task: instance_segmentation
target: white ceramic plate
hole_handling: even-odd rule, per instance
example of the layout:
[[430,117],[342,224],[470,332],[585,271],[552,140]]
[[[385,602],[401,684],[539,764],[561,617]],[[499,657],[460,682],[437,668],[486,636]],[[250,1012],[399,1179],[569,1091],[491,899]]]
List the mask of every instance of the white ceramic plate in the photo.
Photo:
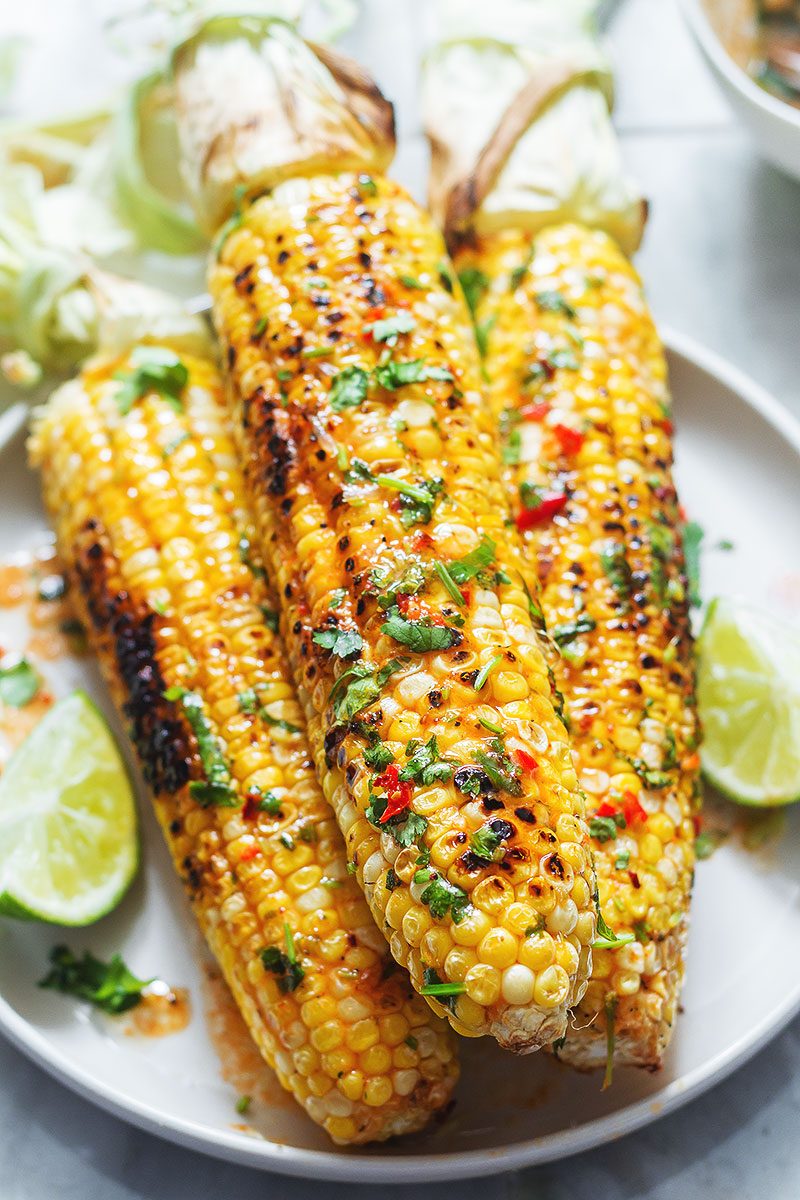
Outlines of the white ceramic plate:
[[[158,974],[191,990],[194,1017],[185,1032],[155,1042],[130,1036],[124,1019],[107,1019],[64,997],[37,989],[51,946],[64,937],[63,930],[8,922],[0,923],[0,1030],[56,1078],[123,1118],[183,1145],[263,1169],[328,1180],[413,1182],[494,1173],[563,1157],[630,1132],[698,1095],[758,1050],[800,1009],[800,959],[789,950],[800,943],[800,811],[789,811],[785,833],[756,854],[732,837],[698,872],[684,1009],[666,1065],[658,1075],[620,1069],[610,1090],[601,1094],[599,1075],[575,1075],[542,1055],[519,1060],[503,1054],[487,1041],[462,1043],[463,1076],[453,1114],[433,1132],[389,1147],[346,1152],[335,1150],[249,1053],[204,982],[203,953],[149,807],[142,795],[144,862],[142,876],[118,910],[91,930],[67,934],[70,945],[107,956],[118,950],[139,975]],[[706,528],[708,544],[727,537],[735,542],[734,552],[707,551],[703,563],[705,595],[738,593],[777,609],[789,607],[800,591],[800,548],[796,534],[800,497],[800,426],[757,387],[707,353],[673,335],[668,339],[678,432],[678,477],[686,510]],[[0,559],[40,543],[46,529],[33,476],[25,469],[20,421],[8,417],[0,428]],[[50,673],[57,692],[84,685],[107,707],[94,670],[85,662],[61,663]],[[26,637],[19,612],[0,609],[0,643],[21,648]],[[227,1029],[226,1083],[210,1029]],[[245,1119],[234,1111],[239,1093],[258,1095]]]

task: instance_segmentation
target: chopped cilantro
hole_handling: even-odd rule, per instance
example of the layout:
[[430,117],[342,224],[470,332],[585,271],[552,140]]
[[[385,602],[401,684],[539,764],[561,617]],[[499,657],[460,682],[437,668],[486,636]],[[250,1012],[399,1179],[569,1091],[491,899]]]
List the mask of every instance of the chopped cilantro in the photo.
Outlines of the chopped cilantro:
[[616,869],[621,870],[628,868],[630,861],[630,850],[619,850],[617,853],[614,864]]
[[182,395],[188,382],[189,374],[187,367],[173,351],[161,346],[137,346],[131,353],[130,359],[133,369],[116,372],[114,378],[123,384],[116,395],[116,401],[120,414],[125,415],[131,411],[135,403],[151,392],[157,393],[178,412],[182,411]]
[[551,370],[562,369],[577,371],[580,365],[574,352],[570,348],[565,348],[552,351],[547,355],[544,361]]
[[265,623],[273,633],[277,633],[279,625],[279,614],[276,610],[272,609],[267,606],[261,605],[260,610]]
[[40,681],[38,676],[27,660],[23,658],[11,666],[6,668],[0,667],[0,702],[11,707],[21,708],[28,704],[38,693],[40,686]]
[[373,197],[377,195],[377,186],[372,177],[365,173],[361,173],[358,177],[357,183],[360,191],[365,195]]
[[553,290],[546,290],[535,294],[535,300],[538,308],[543,311],[562,314],[571,319],[575,318],[576,314],[575,310],[560,292]]
[[259,711],[259,715],[262,721],[270,727],[277,728],[287,733],[294,734],[301,732],[300,727],[291,723],[284,719],[276,718],[269,713],[264,706]]
[[426,286],[420,282],[417,278],[408,274],[400,274],[398,278],[401,283],[406,287],[413,290],[426,290]]
[[312,636],[313,642],[330,651],[333,656],[344,659],[356,657],[360,654],[364,644],[361,635],[355,629],[340,629],[335,627],[315,631]]
[[430,522],[434,506],[444,487],[443,481],[439,479],[427,480],[419,485],[410,484],[403,480],[391,475],[378,475],[373,477],[375,482],[382,486],[398,491],[401,496],[401,522],[406,529],[415,524],[426,524]]
[[329,356],[334,346],[330,346],[304,347],[301,353],[303,358],[307,360],[325,357]]
[[142,980],[135,977],[127,967],[119,954],[115,954],[107,964],[86,951],[80,960],[64,945],[58,945],[50,952],[51,970],[38,984],[39,988],[50,989],[85,1000],[109,1014],[116,1015],[129,1010],[141,1001],[143,989],[153,980]]
[[709,859],[720,843],[720,838],[707,830],[697,835],[694,842],[694,847],[695,855],[698,860],[704,860]]
[[628,600],[631,590],[631,570],[625,556],[625,548],[622,543],[611,541],[605,544],[600,551],[600,559],[602,568],[610,583],[613,590],[622,598]]
[[248,1095],[242,1095],[237,1100],[235,1107],[236,1112],[240,1115],[246,1115],[250,1108],[253,1099]]
[[388,361],[375,367],[373,373],[376,382],[383,388],[387,390],[396,390],[411,383],[431,381],[441,381],[452,382],[454,378],[450,371],[441,367],[429,367],[425,365],[424,360],[420,359],[401,362],[390,358]]
[[704,529],[695,521],[690,521],[683,525],[682,533],[686,572],[689,588],[689,599],[691,607],[700,607],[702,603],[700,591],[700,550],[704,535]]
[[162,450],[162,459],[166,460],[183,444],[190,439],[190,434],[186,431],[182,431],[176,435],[165,444]]
[[377,771],[381,771],[394,761],[394,756],[391,749],[380,743],[374,746],[365,748],[363,756],[366,765]]
[[459,924],[466,914],[466,910],[470,907],[469,896],[459,887],[452,884],[444,877],[436,876],[431,879],[420,896],[421,902],[429,907],[432,916],[436,918],[444,918],[449,914],[455,924]]
[[572,622],[561,624],[554,627],[551,636],[558,645],[562,647],[576,639],[580,634],[592,631],[596,627],[596,623],[588,614],[582,614]]
[[205,780],[192,780],[189,785],[189,793],[203,807],[211,806],[232,807],[237,805],[238,801],[230,770],[218,740],[205,713],[202,699],[198,694],[179,687],[170,687],[163,695],[170,701],[180,701],[188,723],[195,735]]
[[496,314],[493,314],[485,320],[475,325],[475,338],[480,357],[485,358],[488,352],[488,347],[489,337],[497,319]]
[[522,787],[519,778],[519,769],[510,758],[505,750],[502,740],[498,737],[492,740],[490,744],[491,753],[477,751],[476,758],[494,787],[507,792],[512,795],[521,795]]
[[468,306],[471,314],[474,318],[481,300],[490,286],[490,278],[479,268],[469,267],[461,271],[458,276]]
[[329,396],[330,405],[333,411],[339,413],[351,407],[358,407],[367,397],[369,377],[367,372],[363,368],[351,365],[346,367],[334,377]]
[[475,691],[480,691],[485,684],[490,675],[496,668],[502,660],[502,654],[496,654],[481,668],[476,677],[473,686]]
[[491,538],[484,536],[478,546],[472,551],[460,559],[455,560],[448,564],[447,570],[456,584],[463,585],[475,577],[482,571],[491,566],[496,552],[496,545]]
[[649,768],[643,760],[638,758],[625,758],[634,771],[645,784],[649,788],[653,790],[659,790],[670,786],[672,781],[668,775],[661,771]]
[[470,850],[478,857],[489,862],[498,861],[503,858],[502,837],[487,825],[473,832],[469,841]]
[[404,781],[413,781],[427,787],[436,782],[449,780],[454,770],[449,763],[440,757],[440,753],[435,735],[424,744],[417,739],[411,739],[406,748],[406,755],[409,760],[399,773],[399,780]]
[[624,828],[626,823],[623,813],[617,813],[610,816],[596,816],[591,818],[589,822],[589,834],[602,844],[612,840],[616,840],[618,829]]
[[501,453],[503,464],[510,466],[514,466],[519,465],[521,458],[522,442],[520,428],[512,428],[508,434],[502,447]]
[[347,589],[343,588],[339,588],[334,590],[331,594],[329,601],[329,607],[332,611],[338,609],[347,597]]
[[393,316],[375,321],[364,326],[364,332],[371,332],[374,342],[386,342],[391,345],[396,344],[398,335],[412,332],[416,326],[416,321],[410,313],[400,312]]
[[249,688],[237,694],[237,699],[241,713],[253,714],[257,711],[258,705],[258,700],[256,692],[253,688]]
[[513,292],[518,289],[529,270],[533,258],[534,248],[532,244],[526,259],[511,271],[509,279],[509,290]]
[[267,947],[261,951],[260,957],[265,970],[277,976],[277,983],[280,991],[285,994],[293,993],[299,986],[305,976],[305,972],[297,960],[294,940],[289,924],[284,922],[284,932],[285,952],[274,946]]
[[435,561],[433,565],[435,571],[452,600],[460,606],[464,606],[465,602],[464,597],[454,581],[447,567],[439,561]]
[[410,620],[402,616],[396,606],[387,611],[387,619],[381,627],[381,631],[400,644],[407,646],[416,653],[424,653],[429,651],[448,649],[461,642],[461,635],[455,630],[445,625],[435,625],[426,619]]
[[333,703],[336,720],[349,720],[378,697],[387,681],[403,664],[403,660],[393,659],[377,671],[364,663],[356,663],[336,679],[328,701]]

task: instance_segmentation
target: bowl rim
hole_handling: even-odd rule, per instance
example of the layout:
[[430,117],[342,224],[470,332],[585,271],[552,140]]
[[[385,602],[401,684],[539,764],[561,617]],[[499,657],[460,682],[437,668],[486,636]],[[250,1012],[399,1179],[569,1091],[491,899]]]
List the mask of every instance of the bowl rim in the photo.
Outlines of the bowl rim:
[[701,0],[679,0],[679,6],[687,23],[699,46],[713,67],[751,104],[782,123],[789,129],[800,132],[800,110],[773,96],[757,85],[728,52],[711,24]]

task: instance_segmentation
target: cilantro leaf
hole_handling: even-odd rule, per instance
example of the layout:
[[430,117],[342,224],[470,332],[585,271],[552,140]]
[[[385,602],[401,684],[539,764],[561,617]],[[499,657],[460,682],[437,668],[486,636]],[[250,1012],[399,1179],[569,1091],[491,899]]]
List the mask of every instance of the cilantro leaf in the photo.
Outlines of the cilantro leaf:
[[479,268],[469,267],[461,271],[458,276],[468,306],[471,314],[474,318],[479,304],[491,284],[489,277]]
[[399,773],[399,780],[404,781],[414,781],[428,787],[435,782],[447,780],[451,777],[453,769],[449,763],[440,757],[440,753],[435,735],[424,744],[417,739],[411,739],[406,748],[406,754],[409,760]]
[[455,560],[448,564],[447,569],[450,575],[456,584],[462,585],[474,578],[482,571],[490,567],[494,560],[496,549],[496,544],[491,538],[484,536],[478,546],[472,551],[460,559]]
[[280,729],[285,732],[293,734],[301,732],[300,727],[289,722],[284,719],[276,718],[267,712],[266,708],[262,707],[259,711],[259,716],[264,723],[271,727]]
[[393,316],[378,320],[364,326],[364,332],[371,332],[374,342],[387,342],[393,345],[397,339],[398,335],[411,332],[416,326],[416,322],[409,312],[400,312]]
[[330,406],[334,412],[340,413],[351,407],[358,407],[367,398],[369,375],[363,368],[352,365],[346,367],[334,377],[329,394]]
[[199,694],[179,687],[171,687],[163,694],[167,700],[180,702],[189,725],[195,737],[205,779],[191,781],[189,787],[190,794],[203,806],[215,805],[230,807],[238,804],[231,773],[220,744],[206,715],[202,699]]
[[449,370],[439,367],[427,367],[422,359],[400,362],[390,358],[387,362],[374,368],[373,374],[376,381],[381,387],[387,390],[396,390],[408,384],[435,380],[452,382],[454,378]]
[[625,556],[625,548],[622,543],[609,541],[600,549],[600,559],[602,568],[607,577],[612,588],[620,597],[627,600],[631,592],[631,570]]
[[416,653],[424,653],[429,651],[448,649],[462,641],[462,635],[457,631],[447,626],[432,625],[428,620],[410,620],[402,616],[397,608],[393,607],[387,612],[387,619],[381,627],[381,631],[400,644],[407,646]]
[[130,359],[133,369],[120,371],[113,377],[123,384],[115,396],[120,415],[128,414],[136,402],[151,392],[156,392],[179,413],[183,407],[181,399],[189,377],[188,369],[181,359],[171,350],[162,347],[145,345],[135,348],[131,354]]
[[491,754],[479,750],[476,754],[476,759],[485,772],[494,787],[507,792],[512,795],[519,795],[523,792],[519,777],[519,769],[512,761],[506,752],[500,739],[495,737],[490,744]]
[[498,833],[493,830],[487,825],[473,832],[469,841],[470,850],[478,857],[488,862],[498,861],[498,850],[500,859],[503,855],[502,846],[502,839]]
[[0,667],[0,702],[12,707],[21,708],[28,704],[38,693],[40,686],[40,680],[36,673],[27,660],[23,658],[11,666],[6,668]]
[[285,946],[285,952],[274,946],[264,948],[260,953],[260,957],[265,970],[276,975],[278,987],[282,993],[287,994],[294,992],[299,986],[305,976],[305,971],[297,961],[293,937],[289,926],[286,922],[284,926]]
[[586,614],[581,614],[572,622],[561,624],[553,627],[551,637],[561,648],[575,640],[580,634],[590,632],[595,629],[596,623],[592,617]]
[[114,1015],[122,1013],[134,1007],[142,1000],[142,990],[153,980],[140,980],[131,973],[120,956],[116,953],[108,963],[95,958],[88,950],[80,960],[63,944],[52,949],[50,956],[51,970],[38,984],[40,988],[55,990],[87,1001],[107,1013]]
[[[621,826],[616,816],[622,816],[622,814],[618,814],[614,816],[604,816],[600,817],[596,816],[590,819],[589,824],[589,830],[590,836],[594,838],[602,844],[612,840],[616,840],[618,831]],[[624,825],[624,816],[622,819]]]
[[449,914],[455,924],[460,923],[470,905],[469,896],[459,887],[450,883],[445,877],[435,876],[428,884],[420,895],[421,902],[429,907],[432,916],[436,918],[444,918]]
[[336,720],[349,720],[378,697],[391,675],[404,665],[403,660],[393,659],[377,671],[364,663],[357,663],[339,676],[330,694],[329,701],[333,703]]
[[330,651],[333,656],[345,659],[355,657],[359,655],[364,644],[361,635],[355,629],[340,629],[336,627],[315,631],[312,636],[313,642]]
[[428,823],[426,818],[418,814],[411,812],[405,819],[396,825],[389,823],[391,833],[395,841],[403,848],[407,848],[418,842],[427,829]]
[[702,603],[700,591],[700,554],[701,544],[705,535],[702,527],[697,521],[690,521],[683,525],[682,534],[686,573],[688,580],[690,606],[695,607],[700,607]]
[[386,746],[380,743],[374,746],[365,748],[363,756],[365,764],[375,770],[379,771],[383,770],[394,761],[394,756],[391,750]]
[[576,314],[575,310],[561,293],[555,290],[546,290],[535,294],[535,300],[537,305],[541,311],[543,311],[562,314],[571,319],[575,318]]
[[347,589],[343,588],[337,588],[331,593],[329,601],[329,607],[332,611],[338,609],[347,597]]

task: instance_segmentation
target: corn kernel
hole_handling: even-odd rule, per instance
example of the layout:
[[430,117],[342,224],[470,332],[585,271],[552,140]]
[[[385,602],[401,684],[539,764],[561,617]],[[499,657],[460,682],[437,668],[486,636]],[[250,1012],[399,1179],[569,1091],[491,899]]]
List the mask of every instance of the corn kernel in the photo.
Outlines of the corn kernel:
[[388,1103],[392,1096],[392,1082],[387,1076],[378,1076],[368,1080],[364,1086],[363,1097],[364,1102],[371,1107],[379,1107]]
[[478,951],[481,961],[502,970],[517,961],[518,941],[508,930],[497,928],[489,931],[481,941]]
[[513,1005],[528,1005],[534,997],[534,989],[536,978],[533,972],[525,965],[515,963],[503,972],[502,981],[502,994],[505,1001]]
[[487,964],[479,963],[470,968],[464,978],[466,993],[476,1004],[483,1006],[493,1005],[499,999],[502,978],[499,970]]
[[541,931],[523,939],[520,944],[518,957],[522,964],[537,972],[553,964],[556,958],[555,944],[551,935],[545,931]]
[[534,991],[534,1001],[543,1008],[551,1008],[559,1006],[566,1000],[569,992],[570,982],[569,977],[562,967],[553,965],[546,968],[536,976]]

